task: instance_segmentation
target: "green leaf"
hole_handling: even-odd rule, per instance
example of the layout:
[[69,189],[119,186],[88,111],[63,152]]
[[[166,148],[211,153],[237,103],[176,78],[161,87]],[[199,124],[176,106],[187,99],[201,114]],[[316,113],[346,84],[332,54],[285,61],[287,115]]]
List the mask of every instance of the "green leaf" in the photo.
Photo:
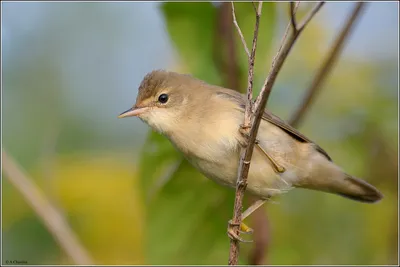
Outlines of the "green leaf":
[[216,9],[211,2],[190,2],[184,3],[170,2],[168,3],[163,3],[161,7],[165,17],[166,26],[170,36],[178,52],[181,59],[188,67],[193,75],[208,82],[216,84],[220,84],[221,81],[217,70],[213,61],[213,45],[214,31],[216,20]]
[[[227,222],[231,216],[232,199],[234,192],[215,184],[201,175],[185,160],[174,176],[152,200],[147,207],[149,211],[147,223],[148,230],[147,256],[148,264],[226,264],[229,240],[226,234]],[[220,256],[221,250],[215,250],[215,246],[222,247],[226,255]]]

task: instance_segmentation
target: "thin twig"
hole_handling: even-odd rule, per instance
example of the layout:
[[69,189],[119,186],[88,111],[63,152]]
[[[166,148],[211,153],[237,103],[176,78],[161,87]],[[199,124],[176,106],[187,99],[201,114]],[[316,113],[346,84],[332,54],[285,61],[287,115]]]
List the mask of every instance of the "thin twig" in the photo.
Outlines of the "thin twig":
[[[232,221],[236,233],[239,234],[238,228],[241,222],[241,217],[242,201],[245,190],[247,186],[247,180],[256,137],[262,116],[273,85],[279,72],[293,45],[302,31],[323,4],[323,2],[317,4],[318,8],[314,8],[304,22],[301,23],[302,27],[300,31],[293,31],[288,40],[284,39],[281,45],[282,47],[272,62],[272,66],[255,104],[255,112],[251,124],[247,147],[242,149],[240,158],[240,162],[238,170],[238,175],[234,208],[234,215]],[[235,240],[231,240],[230,254],[229,261],[229,265],[236,265],[238,261],[239,245],[239,241]],[[246,104],[244,127],[246,124],[247,116],[249,116],[249,111],[248,109],[251,105],[251,98]],[[253,65],[249,64],[249,81],[253,78],[250,74],[252,71]],[[248,87],[248,95],[252,88]],[[257,39],[253,38],[253,44]],[[255,28],[258,28],[257,22]],[[257,29],[254,33],[258,33]],[[250,81],[249,85],[253,83]]]
[[292,27],[294,32],[297,31],[297,27],[296,18],[295,16],[296,10],[300,2],[298,2],[297,1],[296,6],[294,2],[290,2],[290,15]]
[[254,1],[252,1],[253,8],[255,13],[257,14],[257,7]]
[[[319,2],[313,9],[306,18],[301,24],[297,31],[292,33],[287,40],[283,40],[277,54],[274,58],[272,64],[271,69],[265,81],[261,91],[257,99],[254,107],[258,112],[256,112],[256,120],[260,121],[263,112],[267,101],[271,92],[273,85],[278,74],[284,62],[296,41],[298,37],[313,17],[322,6],[326,2]],[[256,128],[258,129],[258,125]]]
[[289,121],[289,122],[293,127],[297,127],[301,121],[318,92],[322,87],[323,83],[334,66],[336,61],[340,54],[347,39],[350,35],[352,28],[354,28],[355,23],[360,16],[362,10],[366,3],[364,2],[358,2],[347,20],[347,21],[334,42],[328,55],[321,65],[314,78],[301,103],[293,114]]
[[237,22],[236,16],[235,14],[234,3],[232,0],[231,4],[232,6],[232,10],[233,22],[237,30],[240,37],[248,59],[250,59],[250,53],[246,43],[246,41],[240,28]]
[[302,23],[300,23],[297,29],[300,33],[302,31],[311,20],[324,4],[326,2],[319,2],[308,14],[306,18],[304,19]]
[[289,37],[283,44],[281,44],[282,49],[278,49],[280,50],[273,60],[271,69],[266,79],[259,95],[257,98],[255,105],[255,110],[252,128],[250,129],[249,145],[247,149],[247,154],[246,161],[250,161],[254,144],[260,123],[266,104],[278,74],[284,62],[296,41],[298,37],[311,19],[317,12],[324,3],[325,2],[319,2],[316,6],[310,13],[305,20],[305,21],[300,24],[302,25],[298,30],[293,32]]
[[[284,46],[283,45],[285,42],[287,38],[290,31],[291,24],[290,22],[287,26],[283,36],[280,42],[280,45],[278,49],[277,53],[273,59],[273,62],[275,62],[277,57],[280,55],[282,50]],[[290,10],[291,22],[292,20],[292,16],[296,16],[295,15],[300,4],[300,1],[297,1],[292,12],[292,10]],[[294,30],[293,32],[295,32]]]
[[253,36],[252,49],[249,60],[248,82],[247,91],[247,100],[245,110],[245,117],[244,121],[243,126],[245,129],[250,127],[252,112],[252,106],[253,100],[252,102],[253,94],[253,88],[254,74],[255,56],[256,50],[258,37],[259,25],[260,18],[262,10],[262,2],[259,2],[258,8],[256,13],[256,17],[255,28]]
[[3,150],[2,151],[3,168],[5,175],[25,199],[26,201],[32,208],[43,222],[49,231],[65,252],[77,265],[93,265],[93,261],[84,247],[79,241],[75,234],[64,219],[53,205],[48,200],[39,189],[16,162]]
[[[245,110],[245,114],[244,118],[243,129],[248,130],[250,126],[252,114],[252,94],[254,74],[254,66],[257,43],[259,28],[259,21],[261,16],[262,6],[262,2],[260,1],[257,9],[256,16],[256,20],[253,38],[252,51],[249,57],[248,83],[247,92],[247,100]],[[247,175],[244,177],[240,177],[243,170],[247,169],[247,173],[250,166],[250,162],[245,161],[244,157],[246,154],[246,149],[242,147],[241,152],[241,159],[238,174],[238,178],[236,188],[235,202],[234,206],[233,219],[232,218],[233,225],[239,225],[241,221],[242,206],[244,193],[247,185]],[[239,244],[238,240],[231,239],[230,244],[230,249],[228,265],[236,265],[238,261],[239,251]],[[239,235],[239,226],[232,228]],[[234,24],[236,20],[233,12]],[[239,26],[237,26],[238,31],[239,30]],[[232,5],[233,8],[233,2]]]
[[[218,44],[222,44],[223,49],[229,51],[229,53],[221,53],[224,51],[218,51],[217,55],[224,55],[228,64],[218,65],[220,73],[229,73],[226,78],[225,82],[225,86],[234,90],[241,92],[243,86],[234,86],[240,84],[240,78],[238,70],[239,67],[235,53],[236,52],[231,50],[236,47],[235,42],[233,38],[235,33],[233,32],[234,26],[232,23],[232,8],[229,2],[225,2],[219,7],[218,12],[216,39],[223,39],[216,43]],[[265,251],[268,244],[268,229],[264,229],[268,224],[268,219],[264,209],[260,209],[259,212],[255,212],[253,221],[254,227],[258,234],[254,241],[254,249],[250,254],[252,255],[250,262],[254,262],[260,263],[267,258]],[[257,6],[255,2],[252,2],[255,13],[257,14]],[[236,70],[235,74],[230,70]],[[245,86],[243,90],[247,90]],[[226,9],[229,7],[228,12]],[[229,18],[228,14],[229,11]]]

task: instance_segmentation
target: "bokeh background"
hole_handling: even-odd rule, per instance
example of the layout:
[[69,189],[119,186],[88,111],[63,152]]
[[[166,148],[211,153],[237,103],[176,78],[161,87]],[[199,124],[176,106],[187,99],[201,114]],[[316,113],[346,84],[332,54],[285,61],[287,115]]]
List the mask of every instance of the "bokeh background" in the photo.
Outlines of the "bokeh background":
[[[242,46],[232,25],[229,3],[68,2],[2,2],[2,146],[15,159],[66,219],[96,264],[227,264],[229,243],[226,233],[227,222],[232,216],[234,191],[221,187],[206,179],[186,163],[165,139],[151,132],[145,124],[134,118],[119,120],[116,116],[134,103],[140,81],[147,72],[161,68],[188,73],[212,83],[242,90],[246,87],[246,61]],[[363,178],[378,187],[386,197],[380,203],[373,205],[358,203],[333,195],[303,190],[294,190],[269,204],[247,222],[256,228],[256,243],[241,245],[240,263],[290,264],[396,264],[398,260],[398,117],[398,3],[375,3],[368,4],[334,69],[304,119],[299,129],[326,150],[335,162],[354,175]],[[267,107],[283,119],[288,119],[301,100],[336,35],[355,3],[327,2],[301,36],[280,73]],[[3,264],[8,260],[26,261],[30,264],[74,264],[61,248],[21,195],[2,172],[2,242]],[[260,89],[288,21],[288,3],[264,3],[256,65],[256,90]],[[254,17],[252,3],[236,3],[237,19],[249,44],[252,36]],[[301,17],[310,7],[310,3],[302,3],[298,12]]]

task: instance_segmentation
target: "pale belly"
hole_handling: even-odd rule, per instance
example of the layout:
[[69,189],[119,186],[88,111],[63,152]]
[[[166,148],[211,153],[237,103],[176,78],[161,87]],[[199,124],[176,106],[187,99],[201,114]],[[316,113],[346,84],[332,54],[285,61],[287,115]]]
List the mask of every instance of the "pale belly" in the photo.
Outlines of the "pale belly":
[[[260,198],[267,198],[273,195],[280,194],[290,189],[294,183],[299,177],[304,176],[304,172],[298,166],[302,165],[295,160],[304,158],[304,149],[306,145],[298,142],[282,131],[282,130],[264,121],[260,124],[259,134],[257,138],[265,151],[277,162],[286,169],[284,173],[277,173],[268,158],[259,150],[255,146],[251,162],[246,191]],[[183,138],[186,142],[177,147],[185,156],[191,164],[207,177],[222,185],[234,188],[236,185],[239,160],[240,146],[238,141],[230,133],[237,131],[237,124],[225,123],[221,120],[219,128],[215,128],[214,134],[210,135],[205,138],[205,134],[198,133],[194,133]]]
[[[264,154],[255,148],[250,166],[246,191],[260,198],[266,198],[283,193],[292,188],[292,181],[297,178],[297,173],[294,171],[289,162],[285,162],[280,158],[276,160],[287,169],[285,172],[280,174],[273,169],[268,159]],[[194,157],[188,159],[190,163],[208,178],[224,186],[235,188],[236,186],[239,161],[239,152],[235,153],[231,153],[222,157],[217,161],[212,161],[201,159]]]

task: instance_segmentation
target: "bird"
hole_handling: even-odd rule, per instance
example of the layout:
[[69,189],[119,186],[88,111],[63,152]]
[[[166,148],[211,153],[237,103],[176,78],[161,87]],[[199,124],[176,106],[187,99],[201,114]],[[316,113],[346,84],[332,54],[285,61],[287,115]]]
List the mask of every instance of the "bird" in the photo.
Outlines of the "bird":
[[[151,71],[145,75],[139,86],[135,104],[117,117],[122,118],[137,117],[155,131],[166,137],[177,150],[181,152],[185,159],[206,177],[221,185],[232,188],[236,187],[241,148],[247,144],[247,138],[241,129],[247,97],[237,91],[208,83],[189,74],[158,69]],[[383,198],[383,194],[375,187],[364,180],[349,174],[334,162],[324,149],[277,116],[265,108],[257,135],[249,170],[246,191],[258,199],[241,215],[243,220],[273,197],[297,188],[313,190],[334,194],[356,201],[366,203],[375,203]],[[231,222],[227,232],[230,238],[244,242],[234,231]],[[244,232],[253,232],[251,228],[242,223],[239,228]]]

